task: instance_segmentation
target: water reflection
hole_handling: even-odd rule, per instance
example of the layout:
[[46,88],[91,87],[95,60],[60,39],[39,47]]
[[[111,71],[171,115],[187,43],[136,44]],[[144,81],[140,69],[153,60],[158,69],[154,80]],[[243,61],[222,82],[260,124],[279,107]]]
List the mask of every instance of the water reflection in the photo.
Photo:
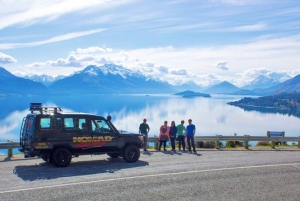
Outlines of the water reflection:
[[284,115],[277,113],[263,113],[256,111],[251,111],[228,105],[227,102],[239,100],[244,97],[238,96],[214,95],[210,98],[197,97],[188,99],[171,95],[109,95],[104,95],[53,96],[41,97],[37,96],[5,99],[0,99],[0,141],[12,140],[19,141],[19,131],[23,117],[29,112],[29,106],[30,102],[41,102],[46,106],[59,106],[65,111],[72,111],[96,114],[103,116],[112,115],[112,121],[118,129],[137,133],[139,126],[143,118],[147,118],[150,129],[150,136],[158,135],[160,126],[166,120],[170,123],[173,119],[177,125],[183,119],[187,123],[187,119],[191,118],[196,126],[196,135],[233,135],[235,132],[238,135],[256,135],[265,136],[267,130],[280,131],[285,131],[286,136],[298,136],[299,125],[300,119],[293,116]]
[[290,116],[294,116],[300,118],[300,111],[296,110],[277,109],[275,108],[263,108],[250,106],[240,105],[242,106],[237,106],[235,107],[239,107],[245,110],[246,111],[258,111],[262,113],[275,113],[275,114],[277,113]]

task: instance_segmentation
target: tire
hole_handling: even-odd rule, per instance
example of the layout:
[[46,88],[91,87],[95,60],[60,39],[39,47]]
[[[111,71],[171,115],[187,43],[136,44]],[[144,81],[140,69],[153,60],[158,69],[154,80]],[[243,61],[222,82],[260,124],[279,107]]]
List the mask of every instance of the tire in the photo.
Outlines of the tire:
[[106,154],[112,158],[118,158],[119,156],[119,154],[117,153],[113,153],[109,154]]
[[136,145],[130,144],[132,145],[127,145],[124,149],[123,156],[123,160],[128,163],[132,163],[137,161],[139,159],[140,155],[140,151],[139,147],[136,146]]
[[72,157],[71,153],[68,149],[64,148],[58,148],[56,149],[55,149],[52,155],[52,160],[54,164],[58,167],[65,167],[69,165],[71,161]]

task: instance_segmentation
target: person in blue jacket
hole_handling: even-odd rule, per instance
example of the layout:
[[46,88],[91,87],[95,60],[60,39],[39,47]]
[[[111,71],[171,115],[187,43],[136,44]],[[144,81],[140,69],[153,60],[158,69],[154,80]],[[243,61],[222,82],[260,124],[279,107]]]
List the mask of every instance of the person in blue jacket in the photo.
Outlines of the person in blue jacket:
[[188,121],[189,125],[186,128],[186,134],[188,145],[188,150],[191,154],[191,145],[193,148],[193,152],[196,153],[194,140],[194,136],[196,131],[196,128],[194,124],[192,124],[192,120],[190,118]]

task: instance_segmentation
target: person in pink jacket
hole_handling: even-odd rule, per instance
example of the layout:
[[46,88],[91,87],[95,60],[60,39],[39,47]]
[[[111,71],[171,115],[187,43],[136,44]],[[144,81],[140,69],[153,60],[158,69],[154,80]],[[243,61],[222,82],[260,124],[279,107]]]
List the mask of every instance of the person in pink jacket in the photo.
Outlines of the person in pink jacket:
[[164,146],[164,151],[168,151],[166,149],[166,143],[169,139],[169,134],[170,128],[167,124],[169,123],[166,121],[164,121],[164,123],[160,128],[160,133],[158,137],[160,142],[159,147],[159,151],[161,151],[161,149],[162,143]]

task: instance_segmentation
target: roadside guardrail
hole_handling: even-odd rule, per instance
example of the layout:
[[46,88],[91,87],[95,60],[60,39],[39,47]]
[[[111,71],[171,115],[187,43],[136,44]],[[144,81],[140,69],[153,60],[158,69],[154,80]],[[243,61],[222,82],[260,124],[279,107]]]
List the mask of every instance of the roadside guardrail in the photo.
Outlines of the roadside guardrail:
[[[194,138],[196,143],[198,142],[209,141],[213,141],[215,142],[215,146],[218,150],[219,146],[219,142],[222,141],[243,141],[244,143],[244,148],[247,149],[249,148],[249,141],[266,141],[271,142],[271,147],[274,148],[275,148],[275,142],[298,142],[298,148],[300,148],[300,137],[283,137],[275,136],[277,137],[253,136],[248,135],[242,136],[226,136],[219,135],[215,136],[195,136]],[[158,149],[158,144],[159,142],[158,137],[149,137],[148,139],[148,143],[149,142],[155,143],[155,149]]]
[[20,142],[15,142],[10,140],[6,140],[9,142],[0,142],[0,149],[8,149],[8,157],[12,157],[13,153],[12,150],[15,148],[19,148],[20,146]]
[[[252,136],[248,135],[242,136],[226,136],[218,135],[216,136],[195,136],[195,142],[211,141],[215,141],[215,146],[218,150],[220,141],[243,141],[244,143],[244,148],[247,149],[249,148],[249,141],[265,141],[272,142],[271,147],[275,149],[275,142],[298,142],[298,148],[300,148],[300,137],[283,137],[275,136],[277,137],[259,136]],[[8,157],[12,157],[13,155],[12,149],[21,147],[20,146],[20,144],[21,143],[8,140],[8,142],[0,142],[0,149],[8,149]],[[158,146],[159,142],[158,137],[148,137],[148,142],[154,143],[154,148],[158,150]]]

